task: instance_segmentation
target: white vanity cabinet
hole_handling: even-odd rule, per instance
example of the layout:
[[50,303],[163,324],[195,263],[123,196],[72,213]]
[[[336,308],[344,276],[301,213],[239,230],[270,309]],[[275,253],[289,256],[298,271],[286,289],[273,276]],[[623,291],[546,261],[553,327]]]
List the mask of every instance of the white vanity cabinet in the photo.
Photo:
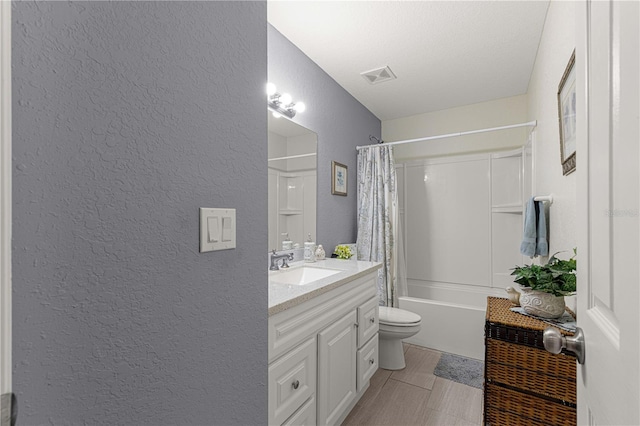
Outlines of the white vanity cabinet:
[[322,331],[318,335],[318,408],[317,412],[319,425],[330,425],[337,424],[342,414],[350,405],[356,394],[356,372],[357,317],[356,312],[352,311]]
[[329,290],[269,317],[269,425],[333,425],[341,423],[368,387],[370,378],[378,367],[378,302],[376,286],[376,270],[345,282]]

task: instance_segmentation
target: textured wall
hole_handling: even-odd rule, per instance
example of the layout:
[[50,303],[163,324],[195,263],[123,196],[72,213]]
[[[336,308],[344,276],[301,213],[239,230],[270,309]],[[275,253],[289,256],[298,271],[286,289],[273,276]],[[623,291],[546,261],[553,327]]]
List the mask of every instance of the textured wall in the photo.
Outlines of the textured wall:
[[[265,249],[267,244],[266,125],[264,86],[266,79],[266,3],[252,2],[16,2],[13,6],[13,330],[14,388],[20,403],[19,424],[99,424],[162,425],[261,424],[266,420],[267,301]],[[237,250],[200,254],[198,212],[200,206],[237,208]]]
[[[380,137],[380,120],[348,93],[294,45],[269,24],[268,29],[268,78],[281,91],[290,93],[295,101],[303,100],[308,109],[293,120],[318,134],[318,163],[317,230],[316,243],[324,245],[326,251],[332,250],[338,243],[355,242],[357,232],[356,203],[356,146],[370,144],[369,135]],[[348,196],[331,195],[331,161],[336,161],[348,166]]]

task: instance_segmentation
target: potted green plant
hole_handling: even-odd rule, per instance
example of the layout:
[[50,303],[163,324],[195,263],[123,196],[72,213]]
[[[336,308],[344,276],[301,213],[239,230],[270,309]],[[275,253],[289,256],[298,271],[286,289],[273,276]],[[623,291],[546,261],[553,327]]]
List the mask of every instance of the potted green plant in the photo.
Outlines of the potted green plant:
[[535,265],[515,266],[511,275],[515,276],[514,281],[522,286],[522,293],[519,301],[525,312],[534,315],[546,318],[558,318],[563,315],[565,308],[564,296],[571,295],[576,292],[576,248],[573,255],[568,261],[556,257],[560,252],[554,254],[545,265]]

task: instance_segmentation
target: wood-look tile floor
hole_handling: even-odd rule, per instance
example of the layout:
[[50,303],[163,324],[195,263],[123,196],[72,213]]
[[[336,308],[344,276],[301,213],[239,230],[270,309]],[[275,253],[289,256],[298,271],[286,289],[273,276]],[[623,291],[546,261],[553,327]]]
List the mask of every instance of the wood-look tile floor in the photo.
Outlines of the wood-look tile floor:
[[395,371],[379,369],[372,378],[368,389],[345,420],[343,426],[361,425],[372,426],[408,426],[413,425],[436,426],[465,426],[482,424],[482,390],[437,377],[433,373],[441,355],[440,352],[414,345],[404,344],[406,369]]

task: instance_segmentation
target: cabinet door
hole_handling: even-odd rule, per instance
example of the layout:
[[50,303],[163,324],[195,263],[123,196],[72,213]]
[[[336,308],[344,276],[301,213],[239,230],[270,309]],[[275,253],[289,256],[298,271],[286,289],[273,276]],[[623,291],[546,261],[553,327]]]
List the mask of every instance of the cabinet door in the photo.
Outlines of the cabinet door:
[[356,324],[357,316],[355,310],[318,333],[318,389],[317,393],[318,403],[318,425],[336,424],[352,401],[356,394],[356,349],[357,339]]

